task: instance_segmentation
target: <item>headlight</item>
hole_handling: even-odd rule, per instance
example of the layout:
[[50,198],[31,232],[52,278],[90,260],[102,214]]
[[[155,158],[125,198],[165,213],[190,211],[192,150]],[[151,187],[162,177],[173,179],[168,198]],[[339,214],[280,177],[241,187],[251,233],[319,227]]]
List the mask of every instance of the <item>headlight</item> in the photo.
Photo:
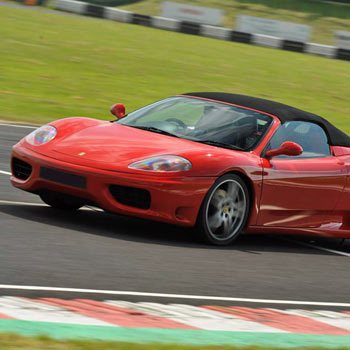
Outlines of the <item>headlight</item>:
[[45,144],[54,139],[57,133],[57,129],[54,127],[50,125],[45,125],[41,127],[33,131],[33,132],[26,136],[25,140],[32,145],[36,146]]
[[146,171],[161,172],[174,172],[187,171],[191,169],[192,165],[188,160],[182,157],[173,155],[166,155],[162,156],[158,156],[139,161],[133,163],[128,166],[129,168],[134,169]]

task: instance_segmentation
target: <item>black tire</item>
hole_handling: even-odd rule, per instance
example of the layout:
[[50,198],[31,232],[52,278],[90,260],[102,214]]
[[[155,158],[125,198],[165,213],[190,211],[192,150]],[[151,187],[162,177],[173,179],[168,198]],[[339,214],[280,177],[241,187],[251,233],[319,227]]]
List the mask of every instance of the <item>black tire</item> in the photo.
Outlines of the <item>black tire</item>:
[[211,245],[225,246],[230,244],[236,240],[242,232],[248,219],[250,210],[250,197],[248,188],[242,178],[234,174],[226,174],[218,179],[208,192],[201,206],[197,221],[197,232],[200,238]]
[[39,195],[42,201],[53,208],[65,211],[75,211],[82,207],[84,205],[83,201],[77,198],[72,197],[68,195],[61,194],[53,192],[44,192]]

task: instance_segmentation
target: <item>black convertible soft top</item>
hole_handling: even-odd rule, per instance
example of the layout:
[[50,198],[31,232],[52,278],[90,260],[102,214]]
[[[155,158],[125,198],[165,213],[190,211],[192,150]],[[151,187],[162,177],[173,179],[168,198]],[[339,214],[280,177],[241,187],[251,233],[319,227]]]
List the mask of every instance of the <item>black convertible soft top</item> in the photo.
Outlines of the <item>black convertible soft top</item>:
[[226,93],[216,92],[196,92],[192,93],[187,93],[183,95],[198,97],[235,104],[244,107],[255,109],[259,111],[274,115],[280,119],[281,123],[285,123],[291,121],[307,121],[315,123],[321,126],[325,131],[327,133],[330,145],[350,147],[350,137],[346,134],[337,128],[325,119],[319,116],[293,107],[280,103],[264,99],[252,97],[244,95]]

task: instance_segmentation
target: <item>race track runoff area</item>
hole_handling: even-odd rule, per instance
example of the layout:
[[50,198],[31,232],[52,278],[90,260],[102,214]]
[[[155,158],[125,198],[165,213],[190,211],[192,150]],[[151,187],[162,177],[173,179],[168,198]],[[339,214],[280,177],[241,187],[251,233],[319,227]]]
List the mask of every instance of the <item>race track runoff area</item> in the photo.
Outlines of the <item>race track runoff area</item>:
[[[9,160],[12,145],[34,128],[26,126],[2,124],[0,128],[0,194],[0,274],[2,278],[0,305],[0,334],[11,333],[26,336],[46,335],[55,339],[79,339],[130,342],[142,344],[224,345],[241,346],[255,345],[284,348],[314,346],[331,348],[350,346],[350,306],[348,298],[349,285],[347,260],[349,256],[346,244],[343,251],[300,244],[297,240],[288,242],[269,237],[242,237],[238,245],[223,249],[208,247],[195,242],[188,232],[178,228],[113,216],[86,208],[71,216],[61,215],[43,204],[36,196],[12,188],[9,182],[10,174]],[[107,289],[117,291],[108,295],[101,293]],[[100,288],[90,295],[88,288]],[[74,294],[74,287],[85,291]],[[332,240],[328,245],[340,244]]]
[[[26,336],[46,335],[55,339],[75,339],[106,340],[144,344],[166,344],[259,346],[288,348],[311,346],[330,348],[350,347],[350,287],[349,270],[350,242],[332,239],[315,239],[311,242],[299,237],[254,236],[241,238],[237,245],[222,249],[203,245],[194,241],[189,230],[112,215],[85,208],[73,214],[59,213],[43,204],[37,196],[14,189],[10,184],[10,155],[12,146],[34,128],[29,126],[0,124],[0,283],[20,287],[16,290],[0,289],[0,335],[11,332]],[[108,107],[117,98],[126,103],[129,110],[149,102],[160,94],[166,96],[179,92],[201,90],[203,85],[210,90],[233,90],[255,94],[263,92],[311,110],[322,110],[345,130],[350,130],[346,119],[348,104],[348,84],[349,71],[347,62],[337,61],[193,36],[60,13],[47,13],[47,17],[36,11],[9,8],[2,6],[2,29],[7,29],[3,37],[2,64],[7,64],[2,99],[3,118],[40,123],[74,113],[108,118]],[[68,288],[123,291],[142,294],[196,295],[207,299],[139,297],[115,295],[58,292],[58,288]],[[24,290],[24,286],[46,286],[47,291]],[[243,298],[265,300],[264,304],[238,301]],[[105,38],[99,38],[103,29],[111,33]],[[145,88],[144,81],[152,81],[152,89]],[[232,297],[235,301],[218,302],[224,297]],[[296,302],[291,304],[275,303],[280,300]],[[240,83],[249,81],[249,91]],[[308,94],[300,94],[301,85]],[[217,300],[208,300],[208,296],[217,296]],[[182,69],[185,56],[187,70]],[[110,43],[119,43],[112,50]]]
[[306,311],[298,309],[281,309],[220,306],[192,306],[183,304],[137,303],[114,300],[97,301],[86,299],[77,299],[69,300],[54,298],[41,298],[33,299],[17,297],[0,297],[0,332],[12,332],[26,336],[46,335],[58,339],[82,339],[142,343],[201,345],[230,345],[243,346],[256,345],[272,347],[285,347],[318,346],[333,348],[350,345],[350,312],[318,311]]

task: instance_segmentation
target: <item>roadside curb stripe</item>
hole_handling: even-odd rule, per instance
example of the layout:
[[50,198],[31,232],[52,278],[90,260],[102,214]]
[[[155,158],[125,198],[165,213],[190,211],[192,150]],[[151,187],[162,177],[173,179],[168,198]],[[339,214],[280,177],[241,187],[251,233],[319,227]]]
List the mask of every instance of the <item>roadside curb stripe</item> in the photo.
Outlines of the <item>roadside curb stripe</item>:
[[261,323],[254,322],[228,316],[223,313],[221,313],[189,305],[169,304],[171,305],[155,303],[133,303],[121,301],[107,301],[108,304],[124,306],[136,310],[179,322],[181,322],[198,329],[224,331],[236,331],[259,332],[284,332],[280,330],[272,327],[265,326]]
[[[100,307],[104,310],[108,310],[109,311],[114,312],[114,310],[119,310],[124,313],[126,312],[129,315],[138,316],[142,315],[145,319],[144,318],[144,322],[147,326],[159,328],[190,329],[197,329],[197,328],[189,326],[180,321],[181,322],[174,321],[168,318],[169,319],[162,317],[154,316],[146,312],[146,313],[139,312],[131,309],[115,306],[109,304],[105,302],[102,302],[84,299],[77,299],[91,305],[96,305]],[[125,324],[121,326],[126,327]]]
[[344,312],[295,310],[284,310],[265,308],[231,307],[221,306],[196,306],[180,304],[167,304],[110,300],[104,302],[85,299],[79,299],[67,300],[55,298],[44,298],[34,299],[18,297],[10,297],[2,296],[0,300],[0,319],[12,319],[33,322],[41,322],[109,327],[117,328],[183,330],[211,331],[271,334],[291,333],[299,334],[346,336],[350,335],[350,316]]
[[87,325],[85,324],[104,326],[110,324],[97,319],[88,317],[75,313],[63,308],[53,307],[29,299],[16,297],[0,297],[0,312],[10,318],[21,320],[34,321],[66,323],[67,324],[74,324]]
[[312,311],[304,310],[281,310],[279,311],[287,314],[304,316],[309,318],[338,328],[345,329],[349,331],[350,334],[350,316],[345,313],[323,310]]
[[74,312],[76,312],[86,316],[98,319],[117,326],[139,328],[164,328],[187,329],[195,329],[192,327],[187,327],[186,325],[169,320],[165,318],[153,317],[145,313],[137,312],[119,307],[113,307],[99,302],[80,299],[70,301],[52,298],[41,298],[39,301],[53,305],[58,305],[66,308]]
[[340,335],[350,335],[350,332],[341,328],[335,327],[308,317],[290,313],[285,313],[272,309],[254,309],[246,307],[224,307],[206,306],[205,308],[221,311],[225,313],[232,314],[245,319],[257,322],[293,333]]

